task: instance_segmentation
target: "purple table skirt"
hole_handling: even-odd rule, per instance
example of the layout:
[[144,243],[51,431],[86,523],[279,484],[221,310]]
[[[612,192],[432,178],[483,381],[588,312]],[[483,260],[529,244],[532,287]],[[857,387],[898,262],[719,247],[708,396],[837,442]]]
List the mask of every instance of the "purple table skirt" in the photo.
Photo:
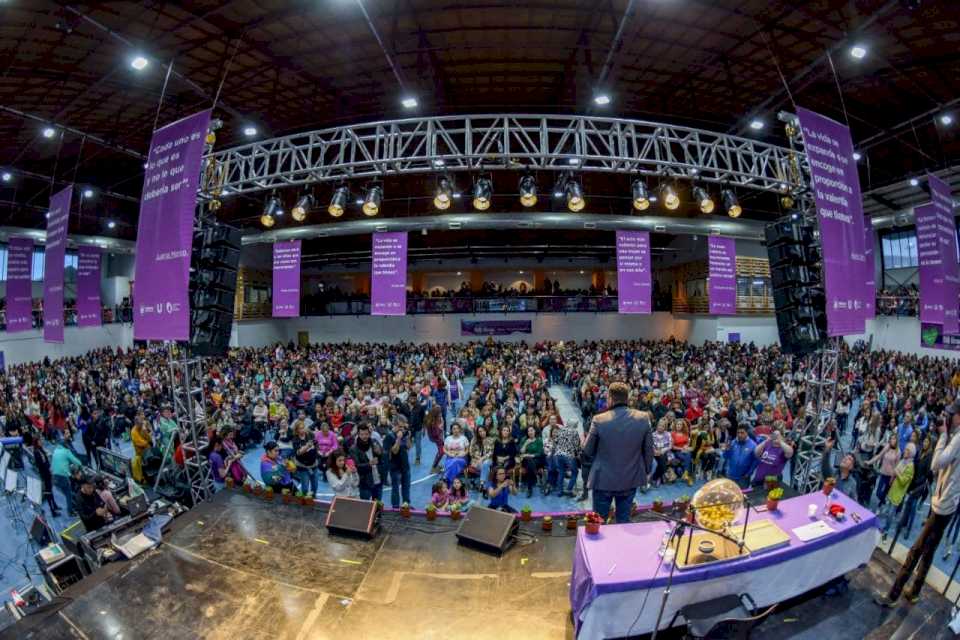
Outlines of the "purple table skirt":
[[[578,531],[570,590],[571,606],[578,629],[582,611],[598,596],[609,593],[665,587],[669,576],[669,566],[664,564],[654,573],[660,558],[658,553],[664,534],[670,528],[665,522],[604,525],[597,536],[588,536],[582,526]],[[877,525],[875,515],[840,492],[834,491],[830,502],[843,504],[848,517],[841,523],[827,517],[827,522],[836,532],[808,542],[802,542],[792,533],[792,529],[815,521],[807,516],[807,505],[817,504],[819,517],[826,499],[818,492],[781,501],[777,513],[751,513],[749,521],[772,520],[791,538],[788,545],[742,559],[681,571],[674,571],[673,584],[680,584],[707,580],[768,567],[838,543]],[[851,517],[852,512],[858,514],[862,521],[856,524]]]

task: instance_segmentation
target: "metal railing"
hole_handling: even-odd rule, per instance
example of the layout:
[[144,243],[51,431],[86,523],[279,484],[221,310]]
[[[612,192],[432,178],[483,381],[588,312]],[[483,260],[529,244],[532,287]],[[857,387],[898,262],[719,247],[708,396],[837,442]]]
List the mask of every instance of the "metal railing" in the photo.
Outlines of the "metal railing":
[[[131,323],[133,319],[132,314],[132,307],[119,305],[114,307],[104,306],[101,310],[101,324]],[[66,307],[64,310],[64,326],[77,326],[77,311],[75,307]],[[39,329],[43,327],[43,311],[39,309],[32,309],[32,328]],[[0,330],[6,330],[6,309],[0,309]]]

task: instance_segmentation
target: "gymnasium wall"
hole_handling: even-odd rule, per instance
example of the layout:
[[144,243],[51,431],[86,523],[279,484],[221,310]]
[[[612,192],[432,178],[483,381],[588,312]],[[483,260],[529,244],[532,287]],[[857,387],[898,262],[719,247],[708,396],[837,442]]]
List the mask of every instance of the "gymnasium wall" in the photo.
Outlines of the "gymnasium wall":
[[45,357],[55,359],[81,355],[91,350],[105,347],[118,348],[127,348],[133,345],[133,324],[110,324],[95,328],[65,327],[64,343],[60,344],[43,342],[42,330],[38,329],[17,333],[0,333],[0,350],[3,354],[5,363],[11,365],[41,360]]

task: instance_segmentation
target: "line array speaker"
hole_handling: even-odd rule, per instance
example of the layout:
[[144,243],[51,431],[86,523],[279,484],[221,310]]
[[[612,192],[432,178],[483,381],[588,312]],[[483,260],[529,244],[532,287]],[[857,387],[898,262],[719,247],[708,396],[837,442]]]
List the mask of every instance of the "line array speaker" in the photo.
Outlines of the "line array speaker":
[[206,226],[194,235],[190,283],[191,311],[191,325],[190,342],[194,353],[198,355],[214,356],[223,355],[227,352],[232,328],[241,240],[240,229],[216,222]]
[[803,354],[815,351],[826,342],[826,328],[825,298],[821,284],[821,255],[815,244],[814,228],[799,220],[771,222],[765,229],[766,242],[770,266],[775,312],[782,351],[786,353]]

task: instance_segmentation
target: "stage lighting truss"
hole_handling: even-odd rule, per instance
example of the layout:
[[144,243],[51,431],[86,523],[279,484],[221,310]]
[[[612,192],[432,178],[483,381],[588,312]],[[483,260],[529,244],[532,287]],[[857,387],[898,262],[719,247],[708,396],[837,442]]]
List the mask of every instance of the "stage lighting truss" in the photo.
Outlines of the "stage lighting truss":
[[[443,158],[443,172],[488,173],[495,170],[564,171],[617,173],[679,180],[696,174],[698,182],[778,193],[803,188],[799,173],[790,169],[807,162],[799,151],[722,133],[658,123],[586,116],[480,115],[418,118],[345,126],[253,142],[211,154],[207,157],[223,169],[216,185],[236,193],[247,193],[319,182],[339,182],[356,179],[380,179],[388,175],[433,173],[437,170],[437,161]],[[213,185],[205,181],[204,191]]]

